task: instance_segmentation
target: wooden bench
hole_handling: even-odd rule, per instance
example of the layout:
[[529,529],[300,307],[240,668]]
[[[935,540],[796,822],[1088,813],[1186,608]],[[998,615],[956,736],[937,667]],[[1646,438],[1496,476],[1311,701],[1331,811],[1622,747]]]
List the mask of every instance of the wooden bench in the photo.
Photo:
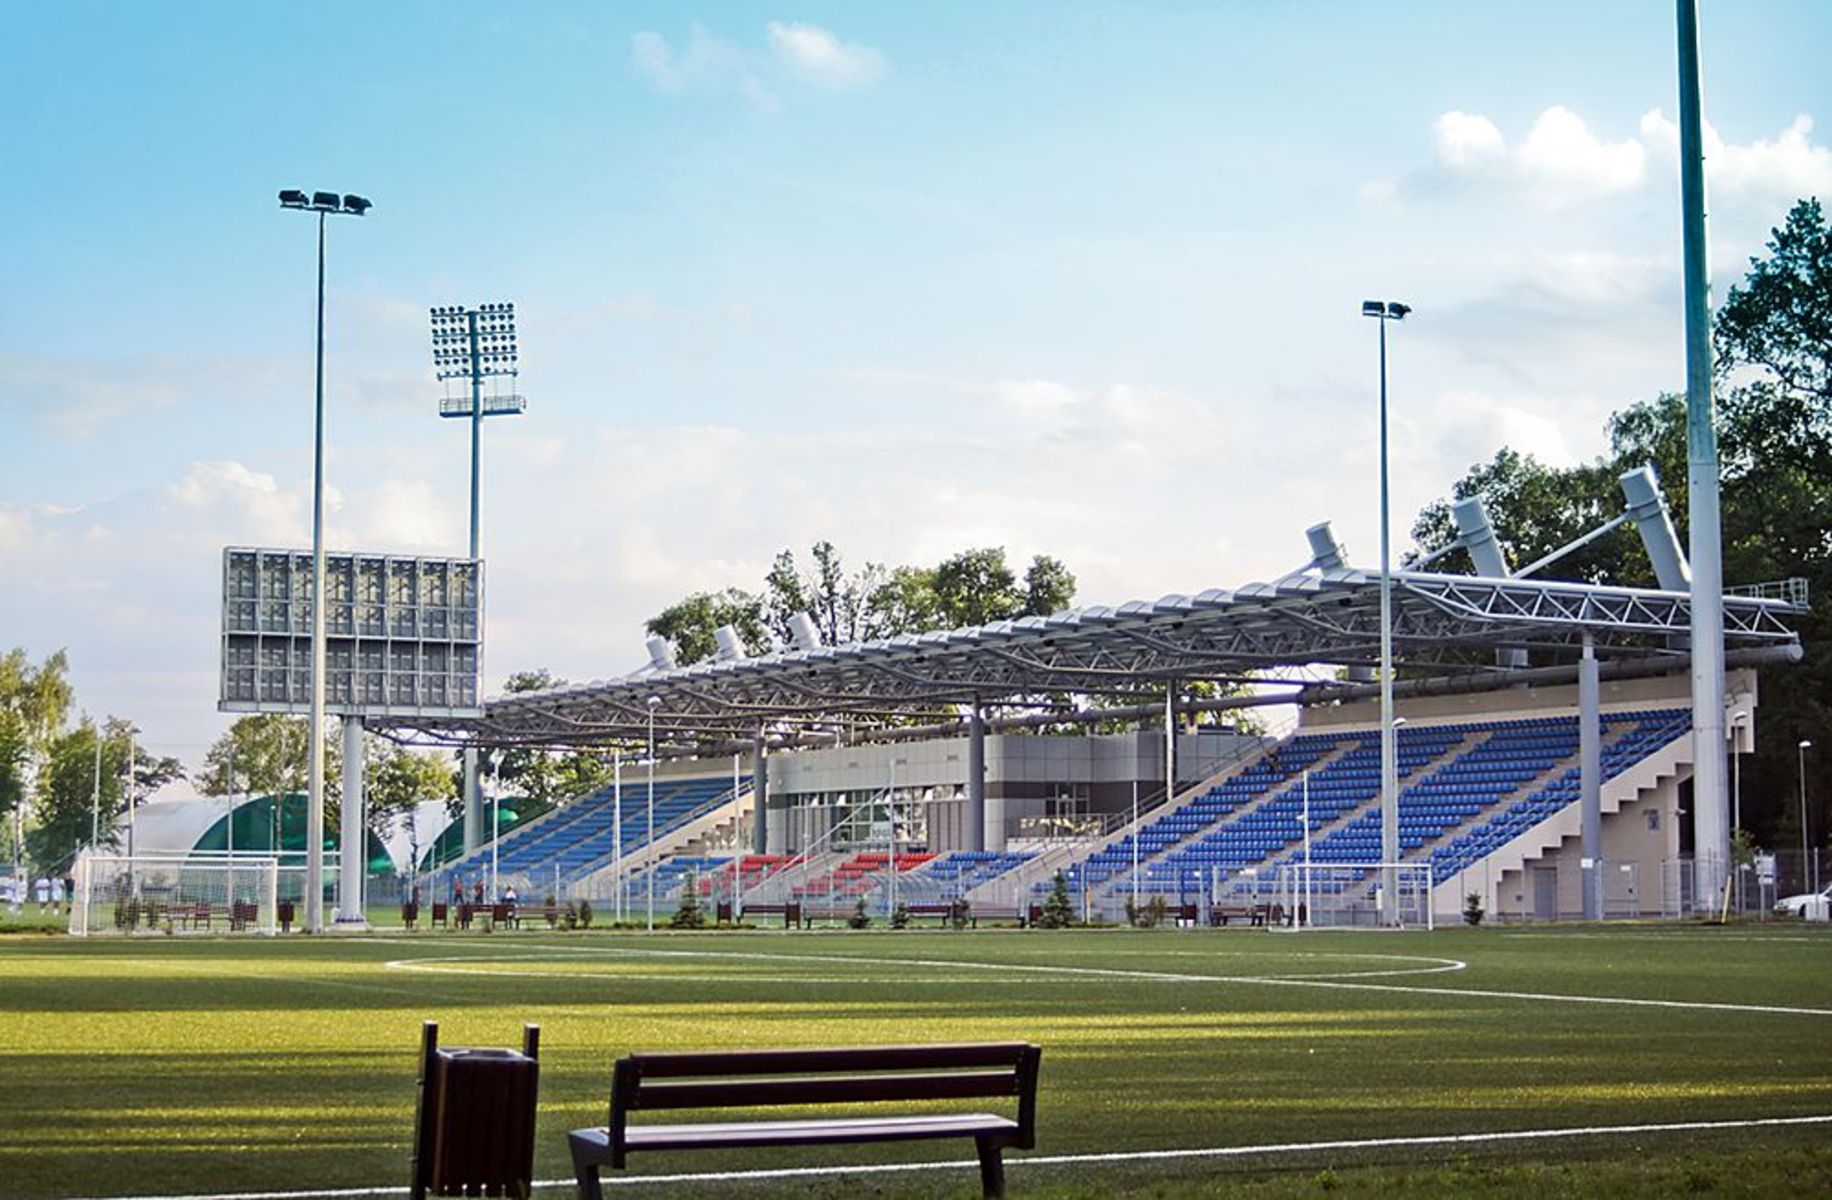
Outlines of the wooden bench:
[[957,919],[956,904],[945,902],[919,902],[906,905],[906,913],[913,920],[929,917],[939,918],[943,927],[954,927],[959,918],[960,923],[976,929],[979,916],[968,906],[961,909]]
[[[608,1127],[575,1130],[568,1136],[581,1200],[602,1200],[599,1167],[623,1168],[634,1151],[732,1149],[963,1138],[975,1140],[984,1196],[1004,1196],[1003,1149],[1034,1148],[1036,1093],[1040,1048],[1022,1042],[920,1046],[638,1054],[615,1063]],[[984,1112],[831,1117],[670,1125],[629,1125],[629,1114],[651,1110],[779,1107],[977,1098],[1016,1097],[1016,1120]]]

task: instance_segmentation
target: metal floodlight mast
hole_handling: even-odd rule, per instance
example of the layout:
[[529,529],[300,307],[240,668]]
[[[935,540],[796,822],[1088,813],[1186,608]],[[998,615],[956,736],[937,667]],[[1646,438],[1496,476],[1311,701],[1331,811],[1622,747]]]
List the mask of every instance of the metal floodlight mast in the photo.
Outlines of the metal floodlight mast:
[[[519,415],[526,407],[520,396],[493,397],[494,404],[486,405],[482,395],[482,380],[487,377],[514,377],[519,373],[513,303],[492,303],[470,308],[460,305],[435,306],[429,311],[435,376],[441,381],[462,379],[470,381],[469,406],[440,403],[440,417],[469,419],[471,426],[469,557],[480,559],[480,502],[481,424],[485,415]],[[477,848],[482,808],[477,793],[477,751],[466,748],[463,761],[466,853]]]
[[324,352],[325,216],[332,214],[362,216],[374,205],[364,197],[326,192],[307,193],[299,189],[280,190],[278,198],[282,208],[316,213],[318,220],[315,379],[313,510],[312,655],[308,740],[307,863],[304,926],[308,934],[321,931],[323,923],[323,814],[326,641],[324,604],[325,566],[323,539]]
[[[1381,860],[1385,863],[1398,863],[1400,855],[1397,773],[1393,692],[1392,583],[1390,544],[1389,479],[1386,329],[1388,322],[1403,320],[1412,307],[1397,301],[1366,300],[1362,303],[1361,314],[1379,321],[1380,414],[1380,640]],[[1398,898],[1393,887],[1382,887],[1381,918],[1390,922],[1396,919]]]

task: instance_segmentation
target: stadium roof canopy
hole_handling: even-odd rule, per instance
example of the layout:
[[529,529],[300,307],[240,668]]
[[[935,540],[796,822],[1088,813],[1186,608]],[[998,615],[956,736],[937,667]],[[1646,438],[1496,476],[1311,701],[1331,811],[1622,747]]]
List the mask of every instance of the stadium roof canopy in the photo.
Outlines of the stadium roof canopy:
[[[960,706],[1013,704],[1037,709],[1066,694],[1136,700],[1168,680],[1279,681],[1281,671],[1375,665],[1379,659],[1379,573],[1345,568],[1293,574],[1273,583],[994,622],[988,625],[663,669],[650,667],[624,677],[488,699],[481,720],[385,722],[447,742],[493,745],[642,744],[654,709],[655,733],[675,744],[706,745],[752,738],[764,727],[788,734],[959,715]],[[1393,595],[1395,660],[1411,674],[1490,674],[1503,683],[1494,650],[1525,648],[1540,662],[1571,662],[1587,635],[1601,658],[1671,657],[1679,670],[1690,623],[1690,596],[1678,591],[1396,571]],[[1725,597],[1725,636],[1730,648],[1796,643],[1785,619],[1806,606],[1799,586],[1772,586]],[[1293,688],[1315,681],[1285,678]]]

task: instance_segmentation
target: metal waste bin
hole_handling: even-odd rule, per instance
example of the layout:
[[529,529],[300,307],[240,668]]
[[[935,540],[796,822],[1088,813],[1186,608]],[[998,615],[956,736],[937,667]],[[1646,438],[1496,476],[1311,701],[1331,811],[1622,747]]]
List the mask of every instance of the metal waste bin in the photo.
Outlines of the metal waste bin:
[[434,1196],[499,1196],[527,1200],[531,1192],[538,1083],[538,1025],[525,1025],[523,1049],[439,1048],[437,1022],[424,1023],[411,1200]]

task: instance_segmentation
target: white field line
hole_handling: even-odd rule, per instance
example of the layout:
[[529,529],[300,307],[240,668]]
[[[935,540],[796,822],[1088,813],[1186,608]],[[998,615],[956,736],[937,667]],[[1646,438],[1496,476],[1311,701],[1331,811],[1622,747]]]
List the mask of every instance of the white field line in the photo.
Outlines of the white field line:
[[[1052,975],[1079,978],[1090,976],[1166,982],[1206,983],[1283,981],[1300,982],[1309,979],[1346,979],[1453,972],[1466,969],[1467,964],[1455,959],[1409,955],[1309,953],[1306,958],[1369,958],[1387,962],[1410,962],[1428,965],[1385,970],[1290,976],[1233,976],[1036,964],[804,954],[787,954],[623,948],[579,947],[568,952],[603,956],[816,963],[826,965],[851,964],[870,966],[916,966],[984,972],[1020,971],[1036,975]],[[570,977],[561,973],[476,970],[442,965],[516,961],[565,961],[544,953],[507,956],[462,955],[392,960],[384,964],[385,969],[525,978]],[[618,976],[594,975],[589,978],[614,978]],[[733,981],[741,981],[747,976],[733,975]]]
[[[1832,1113],[1807,1116],[1494,1131],[1478,1133],[1335,1140],[1235,1146],[1012,1157],[1006,1160],[1008,1166],[1067,1165],[1209,1158],[1229,1158],[1394,1148],[1471,1145],[1594,1137],[1820,1125],[1832,1124]],[[845,1175],[884,1174],[978,1169],[977,1159],[951,1161],[610,1177],[603,1180],[605,1187],[632,1187],[719,1182],[744,1182]],[[410,1192],[406,1186],[380,1186],[363,1188],[80,1198],[84,1200],[340,1200],[357,1197],[399,1196]],[[577,1185],[573,1179],[536,1180],[532,1186],[541,1190],[571,1189]]]
[[[581,947],[576,952],[620,956],[794,961],[892,966],[899,965],[1081,977],[1125,978],[1158,982],[1219,983],[1363,990],[1465,998],[1477,998],[1702,1011],[1754,1013],[1795,1016],[1832,1016],[1832,1009],[1810,1007],[1442,987],[1354,982],[1350,980],[1378,975],[1406,975],[1461,971],[1468,965],[1459,960],[1407,955],[1341,955],[1430,963],[1429,967],[1311,976],[1213,975],[1035,964],[732,952]],[[492,961],[484,956],[457,956],[431,959],[398,959],[383,965],[395,970],[499,975],[510,978],[540,978],[544,974],[477,971],[417,963]]]

